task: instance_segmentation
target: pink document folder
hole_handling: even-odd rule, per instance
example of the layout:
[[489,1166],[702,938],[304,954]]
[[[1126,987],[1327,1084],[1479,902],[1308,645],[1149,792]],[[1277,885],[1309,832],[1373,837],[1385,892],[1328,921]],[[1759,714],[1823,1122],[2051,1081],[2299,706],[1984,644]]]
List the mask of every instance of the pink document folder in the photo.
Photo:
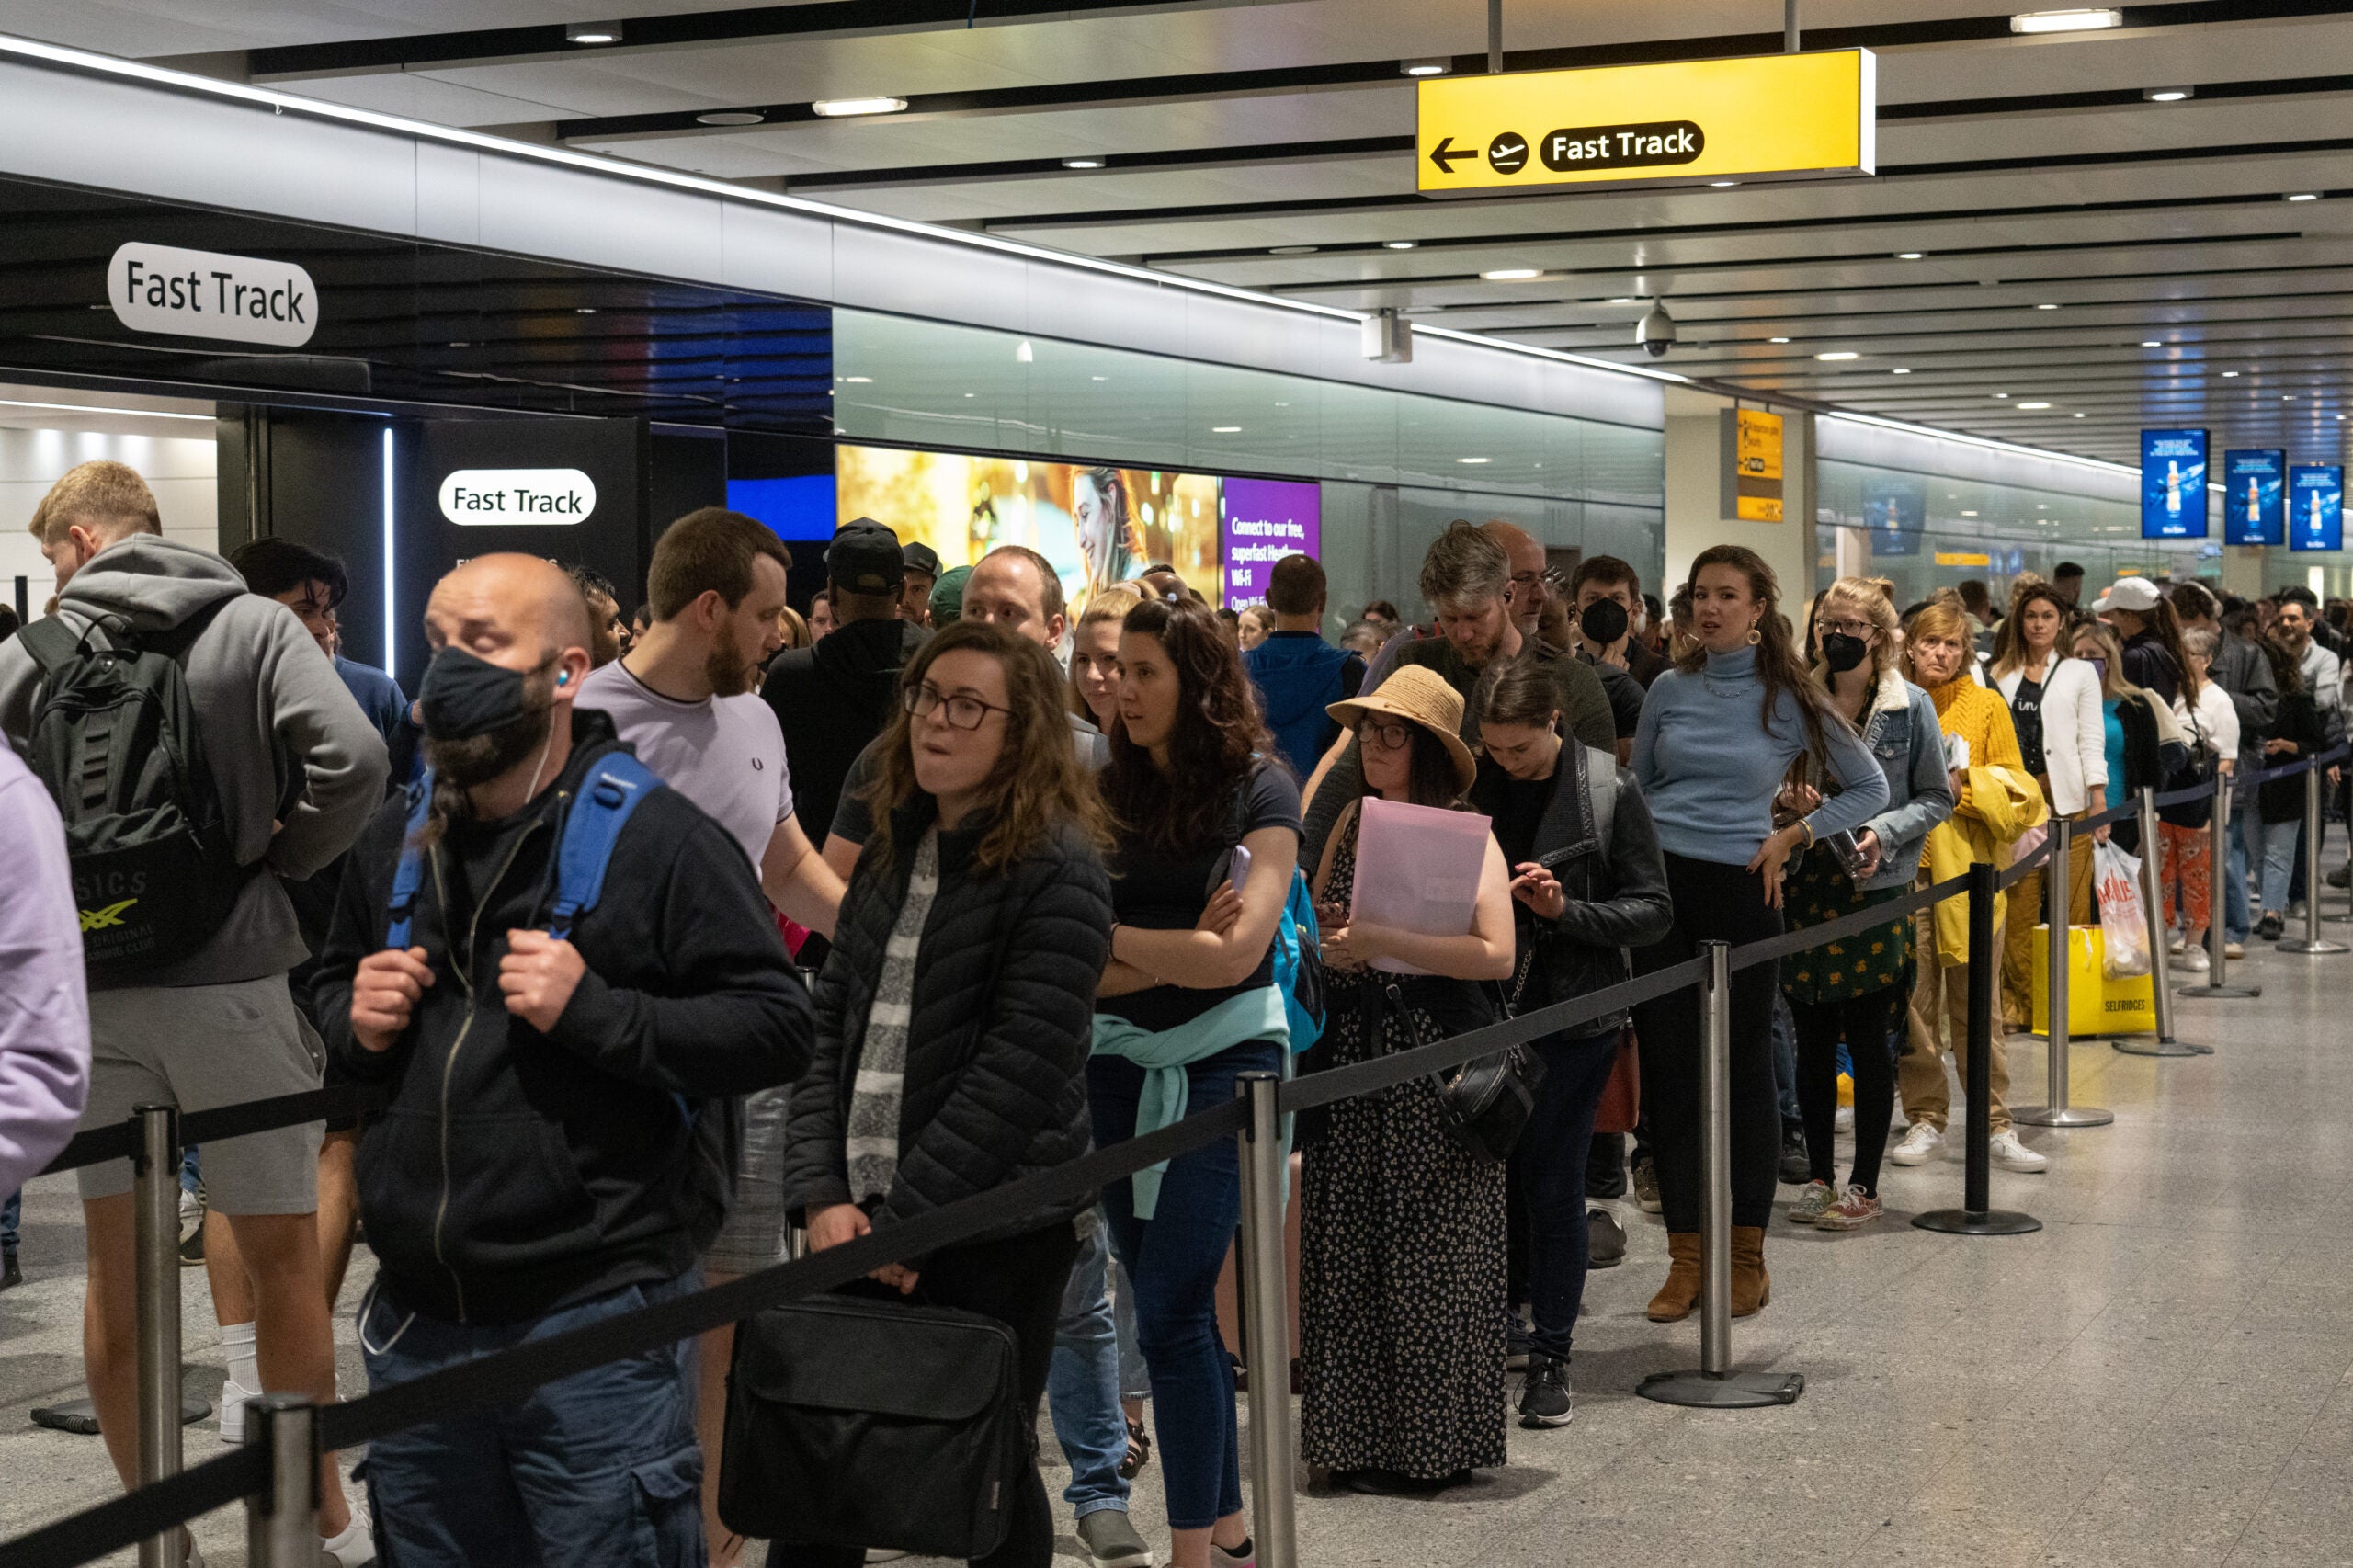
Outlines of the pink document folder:
[[[1484,815],[1368,798],[1362,802],[1350,918],[1430,936],[1465,936],[1471,929],[1491,824]],[[1380,958],[1371,967],[1396,973],[1428,972],[1399,961]]]

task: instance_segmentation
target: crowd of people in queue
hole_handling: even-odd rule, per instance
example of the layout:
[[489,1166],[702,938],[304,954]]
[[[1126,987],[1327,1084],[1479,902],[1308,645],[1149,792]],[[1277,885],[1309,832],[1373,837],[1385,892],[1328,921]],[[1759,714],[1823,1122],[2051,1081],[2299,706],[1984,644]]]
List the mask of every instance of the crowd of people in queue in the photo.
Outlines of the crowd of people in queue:
[[[1449,525],[1421,564],[1426,628],[1375,599],[1334,641],[1324,571],[1303,554],[1273,564],[1265,602],[1221,613],[1164,564],[1097,586],[1074,618],[1053,564],[1018,545],[954,566],[868,518],[837,531],[806,612],[791,608],[789,551],[753,518],[706,507],[662,532],[634,617],[611,582],[524,555],[477,557],[434,585],[416,700],[338,651],[339,562],[269,539],[227,559],[166,540],[140,476],[104,461],[66,474],[32,523],[59,575],[53,615],[0,647],[0,813],[27,856],[28,896],[0,902],[15,1009],[0,1013],[0,1191],[40,1170],[69,1133],[161,1099],[192,1110],[347,1081],[384,1091],[363,1127],[281,1129],[201,1151],[207,1262],[236,1406],[265,1389],[334,1398],[331,1321],[360,1224],[377,1266],[357,1315],[371,1389],[636,1310],[875,1233],[1230,1101],[1242,1074],[1347,1068],[1747,943],[1851,917],[2150,789],[2317,754],[2344,734],[2338,631],[2301,589],[2256,604],[2127,576],[2081,610],[2081,572],[2019,577],[1999,610],[1980,583],[1901,609],[1885,580],[1843,577],[1801,606],[1750,550],[1705,550],[1664,607],[1626,562],[1597,555],[1556,577],[1538,540],[1508,523]],[[1507,1152],[1462,1138],[1427,1075],[1299,1119],[1302,1453],[1342,1491],[1423,1496],[1506,1462],[1507,1430],[1570,1423],[1572,1349],[1588,1270],[1623,1261],[1625,1193],[1664,1219],[1669,1267],[1647,1315],[1674,1323],[1701,1301],[1701,1011],[1688,987],[1530,1042],[1529,1121]],[[1223,1139],[844,1286],[849,1293],[979,1313],[1011,1331],[1020,1409],[1049,1408],[1081,1546],[1103,1568],[1164,1561],[1127,1517],[1131,1479],[1158,1455],[1173,1568],[1249,1564],[1235,1374],[1217,1301],[1241,1210],[1236,1146]],[[1731,1313],[1770,1304],[1765,1242],[1785,1181],[1785,1223],[1845,1233],[1881,1217],[1881,1165],[1930,1160],[1945,1137],[1972,963],[1996,964],[2005,1023],[2026,1026],[2033,928],[2048,878],[2086,921],[2092,842],[2137,836],[2127,816],[2008,892],[2000,952],[1972,952],[1957,899],[1735,972],[1730,999]],[[716,1481],[733,1330],[547,1383],[513,1407],[415,1426],[370,1447],[363,1504],[321,1460],[320,1551],[332,1562],[733,1564]],[[162,652],[185,687],[230,901],[216,926],[135,974],[84,968],[67,828],[95,809],[46,775],[63,722],[50,698],[97,633]],[[2283,779],[2236,798],[2226,868],[2193,813],[2160,824],[2162,925],[2187,962],[2215,919],[2234,948],[2298,907],[2302,787]],[[87,1166],[89,1384],[117,1472],[135,1478],[130,1171]],[[1359,915],[1368,824],[1483,821],[1461,930]],[[1319,1038],[1301,1038],[1274,957],[1303,875],[1324,983]],[[1056,1527],[1033,1453],[989,1568],[1044,1568]],[[2047,1168],[2009,1123],[2001,1028],[1993,1051],[1993,1157],[2013,1172]],[[574,828],[623,799],[596,892],[578,895]],[[772,1562],[849,1565],[892,1542],[776,1540]],[[1601,1106],[1639,1063],[1640,1121],[1597,1132]]]

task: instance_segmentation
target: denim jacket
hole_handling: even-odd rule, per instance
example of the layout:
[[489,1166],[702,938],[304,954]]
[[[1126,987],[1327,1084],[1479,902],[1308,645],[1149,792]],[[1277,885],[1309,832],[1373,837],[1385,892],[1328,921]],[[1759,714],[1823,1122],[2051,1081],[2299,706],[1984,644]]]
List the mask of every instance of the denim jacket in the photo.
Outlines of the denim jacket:
[[1880,837],[1881,855],[1878,871],[1859,884],[1859,891],[1870,892],[1903,888],[1916,876],[1926,838],[1932,828],[1951,816],[1954,807],[1941,731],[1934,703],[1925,690],[1891,674],[1881,678],[1864,724],[1863,739],[1885,775],[1891,804],[1863,825]]

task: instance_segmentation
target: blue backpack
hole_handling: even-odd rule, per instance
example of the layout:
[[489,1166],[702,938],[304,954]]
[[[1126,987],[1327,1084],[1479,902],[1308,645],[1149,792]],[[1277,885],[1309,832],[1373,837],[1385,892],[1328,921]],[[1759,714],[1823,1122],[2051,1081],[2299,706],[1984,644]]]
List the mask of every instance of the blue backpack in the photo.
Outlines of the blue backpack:
[[[1306,872],[1294,867],[1285,907],[1275,929],[1269,949],[1272,983],[1283,997],[1292,1054],[1305,1051],[1319,1042],[1325,1026],[1325,983],[1320,950],[1320,929]],[[1248,807],[1247,783],[1236,793],[1235,846],[1245,835]],[[1228,877],[1231,855],[1217,869],[1211,891]]]

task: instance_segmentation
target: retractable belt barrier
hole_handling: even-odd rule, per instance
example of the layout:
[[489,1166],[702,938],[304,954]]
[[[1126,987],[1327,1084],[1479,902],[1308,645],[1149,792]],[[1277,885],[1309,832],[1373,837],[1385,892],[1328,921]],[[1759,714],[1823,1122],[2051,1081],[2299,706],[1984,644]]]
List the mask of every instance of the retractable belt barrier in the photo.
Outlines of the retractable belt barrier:
[[[510,1403],[537,1387],[749,1317],[761,1310],[837,1287],[890,1264],[922,1256],[1249,1129],[1252,1103],[1245,1096],[1013,1184],[949,1204],[848,1243],[672,1301],[452,1367],[317,1411],[317,1446],[332,1452],[438,1419]],[[1710,960],[1701,956],[1443,1040],[1282,1083],[1274,1102],[1284,1115],[1378,1092],[1708,983]],[[0,1568],[74,1568],[267,1488],[271,1465],[266,1446],[257,1445],[207,1462],[0,1545]],[[183,1143],[196,1144],[371,1110],[385,1103],[379,1086],[346,1085],[188,1114],[179,1121]],[[1980,872],[1965,873],[1835,920],[1730,950],[1726,972],[1752,968],[1868,930],[1966,892]],[[83,1131],[43,1172],[50,1175],[136,1153],[133,1127],[128,1124]],[[2325,765],[2353,748],[2344,747],[2253,777],[2259,783]],[[2049,859],[2047,842],[2002,873],[2006,886]],[[2214,792],[2208,784],[2155,797],[2160,805],[2187,802]],[[2123,819],[2138,808],[2127,805],[2073,824],[2079,831]]]

